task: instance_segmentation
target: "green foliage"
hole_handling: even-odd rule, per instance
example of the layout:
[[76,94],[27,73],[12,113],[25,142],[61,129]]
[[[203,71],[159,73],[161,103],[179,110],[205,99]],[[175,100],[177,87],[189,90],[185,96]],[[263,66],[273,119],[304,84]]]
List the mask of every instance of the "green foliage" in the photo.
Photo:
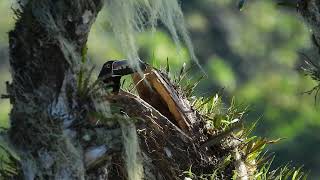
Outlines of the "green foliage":
[[273,161],[273,159],[270,160],[262,165],[259,170],[254,176],[254,179],[259,180],[307,180],[308,174],[302,171],[302,167],[297,167],[299,168],[293,167],[292,167],[289,165],[288,164],[282,167],[280,167],[274,170],[271,170],[271,165]]
[[81,62],[80,69],[78,73],[77,82],[78,86],[77,87],[77,94],[80,99],[87,99],[91,95],[95,93],[102,87],[99,79],[97,79],[92,82],[92,78],[94,70],[95,70],[95,66],[93,66],[90,68],[89,69],[90,65],[87,62],[87,53],[88,49],[86,45],[84,48],[83,46],[81,57]]
[[[201,146],[206,147],[215,146],[213,145],[227,143],[226,138],[230,137],[241,142],[237,148],[239,149],[242,156],[241,158],[244,162],[247,168],[254,177],[254,178],[267,179],[287,179],[292,176],[292,179],[296,179],[307,178],[307,175],[301,171],[301,168],[291,168],[287,165],[273,170],[270,169],[272,154],[266,155],[266,145],[278,143],[283,138],[280,138],[273,140],[256,136],[251,136],[253,130],[257,127],[258,121],[247,127],[243,126],[243,119],[249,110],[247,106],[244,107],[236,103],[234,97],[227,108],[218,94],[207,97],[194,97],[194,91],[202,79],[187,78],[189,72],[186,69],[185,65],[183,65],[178,75],[174,76],[170,71],[170,65],[167,61],[164,74],[164,75],[169,76],[170,81],[175,84],[176,89],[190,99],[192,107],[201,115],[204,121],[206,132],[212,136],[207,142]],[[219,179],[219,172],[223,172],[228,164],[235,159],[233,152],[229,152],[226,157],[222,158],[225,160],[219,162],[218,166],[214,169],[212,174],[207,174],[197,175],[192,172],[192,166],[190,166],[189,170],[183,172],[184,176],[194,179]],[[237,171],[234,171],[232,179],[237,179],[238,176]]]
[[9,147],[8,143],[5,142],[5,140],[4,136],[5,136],[4,132],[1,133],[0,150],[0,179],[14,179],[22,175],[21,172],[20,158],[19,157],[15,151],[10,148]]
[[80,71],[78,85],[77,94],[78,92],[78,97],[81,99],[85,99],[89,97],[93,94],[97,92],[102,86],[101,86],[102,84],[99,79],[97,79],[93,81],[91,80],[92,74],[95,68],[96,67],[92,67],[88,70],[89,69],[82,69],[82,71]]
[[214,169],[212,174],[202,174],[200,177],[201,180],[205,180],[208,179],[212,180],[219,179],[219,175],[224,171],[227,166],[231,164],[232,160],[232,156],[230,155],[228,155],[223,158],[221,159],[223,159],[218,165],[216,169]]
[[213,170],[211,174],[206,174],[196,175],[196,174],[192,172],[192,166],[186,171],[183,172],[184,176],[192,179],[207,180],[214,180],[221,179],[221,178],[220,174],[223,173],[223,172],[228,165],[232,162],[232,156],[230,155],[227,156],[222,158],[222,161],[220,161],[216,168]]
[[[239,123],[246,111],[245,109],[242,109],[238,107],[235,103],[234,98],[231,102],[230,106],[225,110],[224,105],[222,102],[221,97],[220,98],[217,94],[210,97],[202,97],[195,100],[192,104],[195,109],[206,119],[206,126],[210,133],[211,130],[214,131],[223,131],[227,129],[229,127],[237,123]],[[214,134],[212,131],[211,133]]]
[[[258,121],[247,127],[243,126],[243,120],[248,111],[248,107],[243,107],[235,102],[234,97],[231,101],[230,104],[226,109],[226,105],[222,101],[221,97],[217,94],[207,97],[197,97],[193,96],[194,90],[201,80],[191,81],[193,80],[186,81],[187,85],[183,85],[184,83],[180,81],[180,76],[185,76],[185,66],[183,66],[178,76],[175,76],[170,80],[176,83],[176,88],[181,89],[183,94],[187,94],[190,100],[192,100],[192,106],[203,118],[205,125],[206,132],[211,136],[207,142],[202,145],[204,147],[208,147],[220,144],[228,144],[227,138],[232,138],[241,143],[238,145],[231,145],[231,147],[240,150],[241,158],[249,171],[248,174],[254,176],[254,179],[259,179],[263,180],[272,179],[287,179],[290,177],[293,179],[298,179],[307,178],[307,175],[303,172],[301,168],[291,168],[287,165],[283,167],[280,167],[274,170],[270,169],[272,154],[267,155],[266,149],[267,145],[277,143],[282,139],[280,138],[273,140],[256,136],[251,136],[253,130],[256,128]],[[220,179],[220,173],[222,173],[229,164],[236,160],[235,154],[231,151],[226,153],[227,155],[220,161],[211,174],[204,174],[198,175],[192,172],[192,165],[188,170],[183,172],[184,175],[192,179],[212,179],[210,180]],[[237,171],[234,170],[232,179],[238,179]],[[170,73],[170,67],[167,62],[166,73]]]

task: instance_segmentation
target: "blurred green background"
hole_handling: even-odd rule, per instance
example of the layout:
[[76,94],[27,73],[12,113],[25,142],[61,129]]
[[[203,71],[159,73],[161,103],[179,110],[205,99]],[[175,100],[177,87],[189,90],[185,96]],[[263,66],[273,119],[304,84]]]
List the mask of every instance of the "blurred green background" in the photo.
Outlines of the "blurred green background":
[[[206,96],[216,92],[222,92],[226,102],[234,95],[238,102],[250,105],[250,112],[247,119],[253,121],[261,119],[255,133],[270,138],[282,137],[287,138],[277,145],[273,145],[269,150],[276,152],[275,166],[289,162],[297,166],[304,165],[305,170],[311,170],[310,180],[320,178],[320,138],[319,134],[320,126],[320,105],[315,105],[314,97],[303,93],[313,87],[315,83],[301,73],[299,69],[303,61],[302,57],[298,52],[311,52],[310,33],[295,11],[277,6],[272,1],[250,0],[241,13],[237,8],[237,2],[233,0],[183,0],[182,5],[188,28],[194,43],[196,53],[202,65],[207,72],[208,76],[200,85],[197,91],[198,95]],[[167,32],[160,28],[155,33],[146,32],[139,35],[140,53],[143,60],[155,59],[158,66],[165,66],[167,57],[173,70],[179,70],[183,62],[190,63],[185,48],[179,56],[173,42]],[[121,52],[103,12],[99,16],[91,32],[88,43],[90,60],[99,67],[108,59],[116,59],[123,58]],[[8,42],[7,33],[13,26],[14,21],[11,9],[11,1],[0,0],[0,94],[5,94],[5,81],[10,80],[8,60]],[[8,115],[10,108],[8,101],[0,99],[0,126],[8,126]],[[195,66],[191,75],[199,76],[200,71]]]

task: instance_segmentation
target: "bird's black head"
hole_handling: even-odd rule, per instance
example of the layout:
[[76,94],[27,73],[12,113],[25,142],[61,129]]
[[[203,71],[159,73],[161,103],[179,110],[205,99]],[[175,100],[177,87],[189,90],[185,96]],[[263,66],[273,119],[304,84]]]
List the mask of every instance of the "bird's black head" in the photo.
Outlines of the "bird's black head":
[[139,60],[139,63],[137,67],[132,67],[128,60],[113,61],[113,60],[111,61],[107,61],[103,66],[98,77],[98,78],[103,80],[114,77],[119,77],[138,72],[138,70],[142,70],[142,71],[146,69],[146,64],[143,62]]
[[99,74],[98,79],[102,80],[106,86],[106,87],[110,87],[112,88],[114,93],[118,93],[120,88],[120,81],[122,76],[128,75],[139,71],[140,70],[144,71],[147,67],[145,63],[139,60],[139,63],[137,67],[133,67],[131,66],[129,61],[127,60],[115,61],[111,60],[113,61],[107,61],[103,66]]
[[104,79],[102,80],[109,78],[111,78],[113,73],[113,63],[116,61],[108,61],[105,63],[104,64],[98,76],[99,79]]

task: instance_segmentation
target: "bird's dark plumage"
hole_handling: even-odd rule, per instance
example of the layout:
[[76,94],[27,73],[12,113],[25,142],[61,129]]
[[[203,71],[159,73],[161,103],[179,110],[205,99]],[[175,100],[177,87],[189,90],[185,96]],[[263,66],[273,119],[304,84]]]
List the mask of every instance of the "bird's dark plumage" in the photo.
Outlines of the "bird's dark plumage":
[[116,61],[112,60],[111,61],[107,61],[103,66],[99,74],[98,79],[102,80],[106,86],[106,88],[113,88],[112,92],[114,93],[118,93],[120,89],[120,83],[121,77],[126,75],[131,74],[140,70],[142,70],[142,71],[146,69],[146,65],[144,62],[140,61],[140,63],[138,67],[132,67],[127,60]]

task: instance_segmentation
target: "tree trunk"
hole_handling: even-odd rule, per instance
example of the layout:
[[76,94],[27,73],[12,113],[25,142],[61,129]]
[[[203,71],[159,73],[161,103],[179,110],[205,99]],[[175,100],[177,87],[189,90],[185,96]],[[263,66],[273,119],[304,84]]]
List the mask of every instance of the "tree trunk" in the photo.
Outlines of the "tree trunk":
[[86,105],[90,103],[83,103],[78,95],[77,88],[77,73],[80,67],[82,51],[85,47],[90,28],[102,6],[102,0],[30,0],[21,5],[21,9],[16,11],[17,21],[14,29],[9,33],[10,57],[12,80],[9,91],[13,107],[10,116],[11,126],[9,132],[10,139],[19,152],[22,158],[21,164],[25,179],[85,179],[85,166],[83,160],[83,154],[84,148],[77,138],[75,130],[68,128],[71,122],[84,120],[87,112]]

